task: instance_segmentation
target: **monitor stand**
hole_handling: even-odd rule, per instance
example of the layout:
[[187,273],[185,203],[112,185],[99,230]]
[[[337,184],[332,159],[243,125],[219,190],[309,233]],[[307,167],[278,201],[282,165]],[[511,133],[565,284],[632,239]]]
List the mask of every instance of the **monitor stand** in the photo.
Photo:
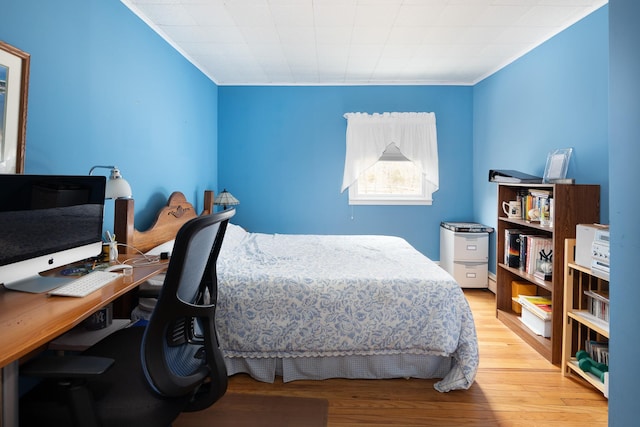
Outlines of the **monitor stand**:
[[32,293],[45,293],[63,285],[74,279],[66,277],[58,277],[37,275],[25,279],[13,282],[8,284],[4,284],[4,287],[10,290]]

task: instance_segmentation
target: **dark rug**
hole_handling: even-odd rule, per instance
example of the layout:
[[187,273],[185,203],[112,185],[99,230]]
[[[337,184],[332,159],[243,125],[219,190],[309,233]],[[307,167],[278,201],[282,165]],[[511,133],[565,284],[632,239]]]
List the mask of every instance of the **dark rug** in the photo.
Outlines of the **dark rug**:
[[324,399],[227,393],[211,407],[203,411],[182,414],[173,424],[174,427],[199,427],[204,426],[227,427],[326,427],[328,414],[328,401]]

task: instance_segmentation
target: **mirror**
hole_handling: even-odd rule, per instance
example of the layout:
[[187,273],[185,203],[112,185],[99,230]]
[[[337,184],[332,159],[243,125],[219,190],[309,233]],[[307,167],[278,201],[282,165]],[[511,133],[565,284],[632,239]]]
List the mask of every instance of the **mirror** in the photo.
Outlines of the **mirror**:
[[0,173],[23,173],[25,152],[27,107],[29,75],[30,55],[0,40]]

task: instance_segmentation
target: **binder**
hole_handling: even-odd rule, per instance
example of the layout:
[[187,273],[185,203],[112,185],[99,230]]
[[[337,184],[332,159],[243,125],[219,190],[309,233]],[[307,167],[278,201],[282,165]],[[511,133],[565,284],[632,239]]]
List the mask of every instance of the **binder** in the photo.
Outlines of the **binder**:
[[543,179],[544,178],[531,175],[518,171],[514,170],[489,170],[489,182],[516,183],[542,183]]

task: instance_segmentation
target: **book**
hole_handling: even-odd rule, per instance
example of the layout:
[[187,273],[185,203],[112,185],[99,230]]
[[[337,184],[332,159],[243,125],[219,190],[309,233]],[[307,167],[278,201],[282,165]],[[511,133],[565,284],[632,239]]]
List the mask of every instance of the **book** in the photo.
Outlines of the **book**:
[[481,233],[491,233],[495,230],[491,227],[477,223],[459,222],[446,222],[442,221],[440,225],[442,227],[455,232]]
[[542,296],[537,296],[519,295],[518,299],[522,306],[527,308],[534,313],[543,320],[547,320],[551,319],[552,309],[552,301],[548,297]]
[[525,232],[520,234],[520,251],[519,266],[519,270],[526,271],[527,258],[528,250],[528,239],[532,234]]
[[585,343],[585,349],[589,355],[595,362],[603,364],[609,366],[609,345],[608,341],[601,341],[591,340],[587,339]]
[[603,321],[609,323],[609,294],[607,291],[597,290],[585,290],[584,293],[588,300],[588,305],[587,307],[590,314]]
[[515,268],[520,268],[520,234],[523,233],[523,230],[517,229],[505,229],[505,234],[504,264],[510,267]]
[[552,274],[550,273],[545,273],[539,270],[535,270],[537,271],[532,275],[537,278],[544,281],[551,281],[552,279]]
[[[553,249],[553,242],[551,238],[542,236],[531,236],[531,238],[527,240],[528,246],[527,250],[526,269],[526,273],[535,275],[536,272],[541,271],[540,265],[545,257],[551,261]],[[551,275],[551,270],[547,274]]]
[[542,183],[542,177],[539,177],[514,170],[489,170],[489,182],[515,183]]
[[539,235],[528,232],[524,232],[520,234],[520,262],[519,269],[528,273],[528,274],[532,274],[534,272],[530,270],[529,265],[531,261],[531,254],[533,254],[533,258],[535,258],[535,252],[531,252],[535,249],[533,246],[533,242],[535,237],[539,237]]
[[522,198],[522,207],[523,219],[528,222],[535,221],[539,221],[535,207],[535,198],[532,194],[528,194]]

